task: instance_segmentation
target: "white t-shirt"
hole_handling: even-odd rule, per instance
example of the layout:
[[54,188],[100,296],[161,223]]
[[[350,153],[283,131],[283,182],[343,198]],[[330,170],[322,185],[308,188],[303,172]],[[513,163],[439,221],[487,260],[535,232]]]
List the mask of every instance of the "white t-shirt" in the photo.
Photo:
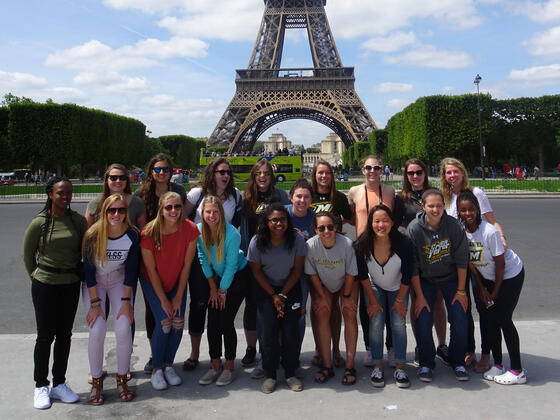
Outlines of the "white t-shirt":
[[371,284],[376,286],[386,291],[397,291],[400,289],[402,276],[401,266],[402,262],[400,257],[394,252],[383,266],[380,265],[374,257],[366,261]]
[[[483,215],[493,211],[488,198],[482,189],[478,187],[474,187],[473,192],[477,199],[478,200],[482,216]],[[450,206],[446,210],[447,214],[457,219],[458,212],[457,214],[457,209],[456,202],[458,195],[454,193],[452,193]]]
[[[478,229],[472,233],[466,232],[467,237],[469,244],[469,260],[477,269],[484,279],[495,281],[495,263],[492,257],[504,254],[504,250],[499,231],[491,224],[483,220]],[[512,278],[518,275],[521,271],[523,267],[523,262],[509,247],[505,254],[505,263],[504,280]]]
[[[235,214],[236,207],[240,205],[242,198],[241,194],[237,188],[235,188],[235,192],[237,196],[237,201],[235,196],[230,195],[226,201],[222,203],[226,220],[230,224]],[[187,200],[194,206],[196,205],[200,198],[202,191],[202,187],[195,187],[190,190],[187,195]],[[194,223],[197,224],[202,222],[201,214],[202,210],[202,204],[203,200],[200,200],[198,207],[195,210],[195,214]]]

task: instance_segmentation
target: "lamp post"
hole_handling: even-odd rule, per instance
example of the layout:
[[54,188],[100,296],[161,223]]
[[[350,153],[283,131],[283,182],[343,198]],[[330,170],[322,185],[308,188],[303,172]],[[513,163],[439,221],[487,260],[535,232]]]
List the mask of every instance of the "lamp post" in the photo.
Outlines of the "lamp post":
[[478,73],[474,79],[474,83],[477,87],[477,99],[478,117],[479,135],[480,155],[480,159],[482,175],[482,180],[485,180],[484,157],[484,149],[482,141],[481,122],[480,96],[479,85],[482,78]]

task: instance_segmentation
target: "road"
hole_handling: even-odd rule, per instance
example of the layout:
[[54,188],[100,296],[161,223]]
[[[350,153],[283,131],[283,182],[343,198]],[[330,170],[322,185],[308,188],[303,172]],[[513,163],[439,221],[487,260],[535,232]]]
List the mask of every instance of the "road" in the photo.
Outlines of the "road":
[[[525,264],[526,276],[524,288],[515,315],[516,319],[531,320],[546,319],[544,320],[560,319],[560,310],[558,305],[560,294],[558,267],[560,240],[560,229],[558,223],[560,211],[560,199],[490,199],[497,218],[503,227],[510,247],[521,257]],[[23,234],[31,219],[43,206],[38,203],[26,204],[0,204],[1,235],[0,248],[0,281],[3,290],[0,296],[0,334],[33,333],[35,329],[34,313],[30,295],[30,283],[23,267],[21,258]],[[139,290],[136,308],[137,329],[144,330],[143,320],[144,304]],[[75,324],[75,331],[86,331],[83,306],[80,302]],[[73,208],[81,213],[85,212],[85,203],[74,203]],[[237,315],[240,327],[241,313]]]

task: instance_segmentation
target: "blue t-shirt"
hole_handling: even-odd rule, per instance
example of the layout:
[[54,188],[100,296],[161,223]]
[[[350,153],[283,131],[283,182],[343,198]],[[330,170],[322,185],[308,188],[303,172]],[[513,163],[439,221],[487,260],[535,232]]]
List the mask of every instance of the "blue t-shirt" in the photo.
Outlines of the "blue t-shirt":
[[315,234],[312,230],[311,226],[315,213],[311,208],[308,208],[306,216],[302,217],[298,217],[293,214],[293,204],[285,205],[292,221],[293,226],[302,234],[305,241],[311,238]]

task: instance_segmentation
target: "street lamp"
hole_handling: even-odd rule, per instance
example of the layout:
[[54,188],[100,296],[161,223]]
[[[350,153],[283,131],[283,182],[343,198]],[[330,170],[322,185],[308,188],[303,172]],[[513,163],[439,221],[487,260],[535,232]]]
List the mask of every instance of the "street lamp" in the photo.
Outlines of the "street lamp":
[[482,180],[485,180],[484,159],[484,150],[482,142],[481,121],[480,97],[479,85],[482,78],[478,73],[474,79],[474,83],[477,87],[477,101],[478,115],[479,135],[480,155],[480,159],[482,174]]

